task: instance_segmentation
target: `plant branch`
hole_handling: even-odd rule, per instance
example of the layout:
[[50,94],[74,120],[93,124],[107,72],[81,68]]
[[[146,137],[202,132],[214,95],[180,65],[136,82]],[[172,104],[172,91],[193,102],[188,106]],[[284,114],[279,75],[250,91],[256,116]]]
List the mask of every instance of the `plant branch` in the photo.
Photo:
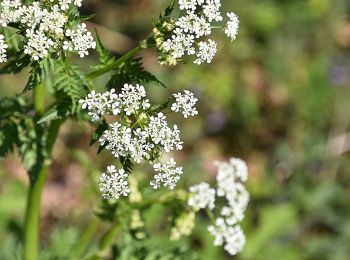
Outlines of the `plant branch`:
[[81,257],[87,250],[87,248],[93,237],[100,223],[100,221],[98,218],[94,217],[93,218],[89,224],[86,228],[76,246],[72,255],[72,258],[75,259],[81,259]]
[[144,49],[144,47],[140,45],[139,45],[124,55],[122,57],[107,65],[105,67],[95,71],[87,75],[87,79],[91,79],[90,80],[98,77],[118,67],[126,61],[131,58],[137,53],[143,49]]
[[106,250],[109,248],[117,234],[120,226],[118,222],[117,224],[114,224],[102,237],[99,243],[98,247],[98,251],[92,256],[87,259],[91,260],[97,260],[102,259],[102,257],[106,254]]

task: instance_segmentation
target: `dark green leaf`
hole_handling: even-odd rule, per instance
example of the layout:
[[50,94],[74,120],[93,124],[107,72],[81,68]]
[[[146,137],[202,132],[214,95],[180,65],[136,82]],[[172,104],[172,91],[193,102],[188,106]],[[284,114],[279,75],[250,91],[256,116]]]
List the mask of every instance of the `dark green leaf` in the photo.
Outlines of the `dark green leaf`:
[[0,122],[0,159],[1,159],[7,156],[9,152],[10,153],[13,152],[14,148],[18,143],[18,134],[16,124],[12,122],[8,121],[5,122],[7,123],[1,124]]
[[97,127],[93,136],[90,142],[90,146],[94,144],[102,135],[104,132],[104,131],[108,129],[108,124],[104,119],[103,121],[99,123],[98,127]]
[[27,83],[23,91],[24,93],[33,90],[37,85],[41,84],[41,83],[43,76],[43,71],[40,65],[36,64],[32,69],[30,73],[30,75]]
[[4,67],[0,69],[0,74],[17,73],[21,72],[22,70],[30,64],[30,57],[27,55],[22,55],[19,53],[15,56],[20,58],[12,60],[10,60]]
[[144,70],[141,60],[143,58],[138,58],[126,61],[123,66],[112,75],[107,84],[108,89],[116,88],[120,88],[126,83],[132,84],[135,83],[142,84],[155,83],[161,86],[166,87],[162,82],[158,80],[155,76],[148,72]]

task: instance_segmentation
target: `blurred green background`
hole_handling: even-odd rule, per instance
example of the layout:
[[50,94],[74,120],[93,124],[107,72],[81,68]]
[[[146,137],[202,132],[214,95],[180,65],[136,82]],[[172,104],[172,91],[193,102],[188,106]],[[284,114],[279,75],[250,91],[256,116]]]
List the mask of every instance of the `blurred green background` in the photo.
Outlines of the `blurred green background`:
[[[223,0],[224,10],[234,10],[240,18],[240,30],[238,39],[232,44],[219,30],[215,35],[220,51],[210,65],[197,66],[190,63],[173,67],[159,67],[155,51],[146,51],[142,54],[146,68],[168,85],[168,90],[155,86],[146,86],[152,100],[161,101],[176,90],[191,89],[199,99],[199,116],[186,120],[174,118],[182,128],[182,133],[186,146],[183,152],[176,155],[186,171],[180,186],[185,187],[205,180],[213,182],[215,171],[211,161],[235,156],[247,160],[250,172],[248,189],[252,196],[243,226],[247,237],[246,249],[234,259],[322,259],[343,260],[350,259],[350,2],[345,0]],[[91,218],[98,199],[90,187],[95,185],[99,174],[113,160],[108,156],[95,156],[95,149],[88,146],[90,136],[93,130],[82,124],[68,121],[63,128],[54,154],[55,160],[43,197],[42,228],[42,259],[65,259],[79,235]],[[86,0],[82,10],[84,14],[97,13],[88,26],[96,27],[105,45],[118,56],[130,49],[147,36],[152,28],[151,18],[158,15],[168,3],[163,0]],[[20,259],[21,228],[24,214],[27,178],[17,156],[12,156],[0,163],[0,259]],[[191,239],[185,238],[177,243],[197,251],[199,259],[231,259],[221,248],[212,246],[213,239],[206,230],[207,223],[205,217],[196,219],[200,222]],[[23,89],[28,75],[24,72],[19,75],[0,76],[0,96],[14,95]],[[97,61],[95,53],[87,59],[75,61],[87,69]],[[147,217],[150,223],[160,221],[166,223],[167,219],[155,220],[159,209],[155,208]],[[101,78],[95,82],[100,89],[107,78]],[[155,244],[165,238],[154,234],[153,239]],[[185,256],[179,259],[192,259]]]

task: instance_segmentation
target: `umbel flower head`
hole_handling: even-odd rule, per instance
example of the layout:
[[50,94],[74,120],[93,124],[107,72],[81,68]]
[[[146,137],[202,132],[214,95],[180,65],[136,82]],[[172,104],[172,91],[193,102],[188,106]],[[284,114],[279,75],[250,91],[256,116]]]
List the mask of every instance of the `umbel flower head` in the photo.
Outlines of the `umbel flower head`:
[[[243,220],[245,211],[249,200],[249,194],[243,184],[247,179],[248,173],[247,166],[243,160],[232,158],[227,162],[214,162],[218,169],[218,172],[216,178],[216,185],[213,189],[208,183],[203,183],[190,187],[190,196],[188,200],[188,205],[195,211],[206,208],[218,215],[214,223],[208,227],[208,231],[214,236],[214,245],[219,246],[224,245],[224,249],[231,255],[235,255],[243,249],[245,242],[245,237],[241,227],[237,224]],[[215,202],[217,197],[221,197],[225,198],[226,203],[220,207]]]
[[[97,93],[93,91],[84,99],[79,101],[83,109],[89,110],[88,114],[92,117],[92,121],[97,121],[107,115],[117,116],[117,120],[110,123],[99,139],[99,144],[109,150],[114,157],[119,159],[126,158],[135,163],[140,163],[144,161],[148,161],[152,164],[156,174],[150,184],[155,189],[162,187],[167,187],[170,189],[174,189],[183,172],[182,167],[177,167],[175,161],[172,157],[164,163],[160,162],[162,155],[183,148],[183,143],[180,137],[180,131],[177,125],[169,125],[166,115],[157,108],[157,106],[152,106],[146,96],[146,92],[143,86],[138,85],[125,84],[119,94],[113,89],[103,93]],[[197,114],[198,113],[195,107],[197,100],[190,91],[185,91],[185,94],[179,93],[174,95],[175,101],[171,106],[173,111],[180,112],[186,117]],[[105,174],[102,183],[104,192],[107,178]],[[112,188],[119,187],[118,185]]]
[[158,51],[160,64],[175,65],[186,56],[195,56],[194,64],[210,63],[217,52],[217,45],[215,41],[207,38],[212,34],[212,29],[217,28],[221,28],[224,32],[232,41],[236,39],[238,31],[238,17],[232,12],[227,14],[227,20],[226,24],[221,24],[224,19],[220,11],[221,5],[221,0],[178,0],[178,5],[181,12],[181,16],[177,18],[173,17],[161,17],[160,21],[155,26],[154,31],[154,38]]
[[61,50],[66,50],[77,53],[82,57],[89,54],[88,50],[96,48],[96,44],[90,32],[88,32],[84,23],[80,24],[71,17],[78,16],[76,7],[82,4],[82,0],[51,0],[44,4],[43,1],[35,1],[27,5],[18,0],[3,0],[0,5],[0,26],[5,27],[11,26],[19,30],[24,38],[23,45],[23,52],[31,57],[31,59],[36,61],[47,57],[54,52],[58,56]]

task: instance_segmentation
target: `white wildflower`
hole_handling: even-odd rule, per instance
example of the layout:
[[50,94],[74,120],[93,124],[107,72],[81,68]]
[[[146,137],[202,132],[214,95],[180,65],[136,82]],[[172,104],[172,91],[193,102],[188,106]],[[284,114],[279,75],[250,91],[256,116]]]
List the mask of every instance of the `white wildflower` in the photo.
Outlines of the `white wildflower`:
[[206,42],[203,42],[203,41],[199,43],[199,49],[197,53],[196,52],[197,58],[194,62],[194,63],[199,65],[200,64],[204,62],[210,63],[215,55],[217,51],[217,46],[216,42],[210,39]]
[[167,187],[171,190],[174,189],[177,183],[180,179],[180,177],[183,173],[182,167],[176,167],[176,163],[174,159],[170,158],[167,162],[163,164],[159,163],[154,164],[153,167],[154,169],[158,174],[155,175],[153,180],[150,182],[151,186],[155,189],[157,189],[163,186]]
[[[187,204],[197,210],[208,207],[213,213],[211,214],[219,213],[219,215],[216,219],[215,224],[208,227],[209,232],[215,237],[214,245],[219,246],[224,246],[224,248],[229,254],[234,255],[241,251],[245,243],[245,237],[241,228],[238,223],[243,220],[245,210],[249,200],[249,194],[246,190],[242,182],[247,180],[247,167],[244,161],[232,157],[229,162],[214,162],[218,168],[216,191],[213,187],[212,189],[207,183],[203,183],[190,187],[190,197]],[[218,208],[218,205],[214,205],[215,199],[215,195],[226,198],[226,202],[222,208]],[[223,201],[221,199],[217,201]]]
[[212,225],[208,227],[208,231],[215,237],[214,244],[216,246],[220,246],[224,245],[224,249],[231,255],[235,255],[240,252],[241,252],[245,244],[245,237],[243,232],[240,226],[236,225],[237,226],[231,226],[226,224],[224,219],[222,218],[217,218],[214,226]]
[[200,183],[189,188],[190,193],[192,194],[188,200],[188,205],[193,208],[197,211],[200,209],[204,209],[204,208],[208,207],[208,209],[213,210],[215,206],[215,189],[211,188],[209,184],[207,183]]
[[4,37],[1,33],[0,35],[0,63],[6,62],[7,60],[7,54],[6,54],[8,46],[5,41]]
[[45,58],[52,53],[60,53],[61,49],[78,53],[82,57],[88,55],[88,50],[97,47],[91,33],[87,31],[85,23],[78,25],[77,28],[70,28],[70,24],[68,10],[74,5],[81,6],[81,0],[50,0],[51,4],[47,3],[45,6],[42,2],[36,1],[24,6],[19,0],[3,0],[0,5],[0,25],[5,27],[10,23],[14,23],[25,32],[24,36],[24,53],[30,55],[33,60],[39,60]]
[[181,112],[186,119],[189,116],[193,116],[198,114],[198,112],[195,107],[195,106],[198,100],[194,95],[193,93],[185,89],[184,94],[180,93],[172,94],[175,98],[175,102],[171,105],[171,110],[175,112]]
[[231,38],[232,41],[236,39],[238,33],[239,25],[239,21],[238,17],[235,13],[231,12],[229,13],[227,13],[227,15],[229,19],[226,24],[225,28],[224,28],[226,36],[230,38]]
[[129,194],[130,190],[128,186],[128,182],[127,180],[128,176],[123,169],[116,170],[116,166],[112,165],[107,167],[107,171],[100,176],[100,182],[99,184],[101,193],[102,193],[103,198],[108,199],[114,198],[115,199],[119,199],[121,195],[122,196],[126,196]]
[[96,47],[96,43],[93,38],[91,32],[90,32],[86,29],[86,25],[87,24],[83,23],[80,25],[78,25],[77,29],[73,30],[69,30],[69,28],[66,32],[66,36],[70,38],[72,42],[72,47],[74,51],[77,51],[81,58],[89,54],[88,50],[91,49],[95,49]]
[[220,10],[221,4],[220,0],[206,0],[206,4],[203,7],[203,12],[209,22],[215,21],[217,22],[222,21],[223,17],[221,15]]
[[[190,56],[195,54],[196,58],[194,61],[195,64],[201,64],[204,62],[210,63],[214,57],[217,51],[217,44],[211,39],[205,40],[202,38],[212,35],[212,29],[218,28],[222,28],[227,36],[234,40],[236,37],[238,29],[238,17],[232,12],[228,13],[227,15],[229,19],[226,24],[212,24],[215,22],[223,22],[223,17],[220,10],[221,6],[221,0],[179,0],[178,3],[182,15],[176,19],[171,20],[168,22],[157,25],[155,29],[155,39],[158,50],[160,64],[176,65],[178,62],[183,60],[186,55]],[[163,33],[164,29],[170,31]],[[196,46],[200,47],[196,50]]]

